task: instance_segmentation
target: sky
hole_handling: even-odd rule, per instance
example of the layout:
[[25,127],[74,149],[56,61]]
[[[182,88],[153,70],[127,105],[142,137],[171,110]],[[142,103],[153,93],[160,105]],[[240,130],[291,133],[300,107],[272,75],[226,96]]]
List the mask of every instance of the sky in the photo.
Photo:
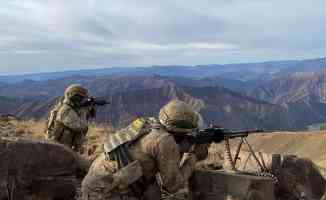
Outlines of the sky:
[[0,0],[0,75],[32,73],[110,67],[165,65],[194,65],[220,63],[256,62],[270,60],[281,60],[326,57],[326,0],[320,0],[148,0]]

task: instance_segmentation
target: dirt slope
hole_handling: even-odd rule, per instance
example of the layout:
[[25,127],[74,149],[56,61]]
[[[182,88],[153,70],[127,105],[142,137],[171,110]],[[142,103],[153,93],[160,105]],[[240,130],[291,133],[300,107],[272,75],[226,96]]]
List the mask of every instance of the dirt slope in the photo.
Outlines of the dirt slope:
[[326,169],[326,131],[316,131],[312,132],[278,132],[262,134],[254,134],[248,137],[248,141],[254,148],[256,150],[262,151],[268,153],[293,154],[297,155],[300,157],[310,158],[318,165],[322,168]]

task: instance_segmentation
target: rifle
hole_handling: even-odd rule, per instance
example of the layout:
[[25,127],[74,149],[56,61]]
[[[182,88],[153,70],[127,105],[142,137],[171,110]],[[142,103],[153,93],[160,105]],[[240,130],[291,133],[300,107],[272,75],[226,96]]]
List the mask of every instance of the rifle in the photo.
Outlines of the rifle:
[[264,130],[257,129],[249,130],[238,131],[234,131],[216,126],[211,126],[211,127],[199,130],[196,131],[182,136],[177,136],[176,140],[181,140],[186,139],[189,143],[194,144],[205,144],[215,142],[215,143],[219,143],[227,139],[240,138],[245,138],[251,133],[257,133],[264,132]]
[[81,104],[81,107],[85,107],[98,106],[102,106],[110,104],[110,102],[101,97],[88,97],[90,98],[86,98]]

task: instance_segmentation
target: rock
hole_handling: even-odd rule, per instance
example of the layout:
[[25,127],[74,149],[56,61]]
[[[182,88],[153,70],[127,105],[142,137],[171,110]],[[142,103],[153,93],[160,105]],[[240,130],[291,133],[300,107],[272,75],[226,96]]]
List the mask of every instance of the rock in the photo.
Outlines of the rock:
[[74,152],[62,145],[40,141],[28,140],[26,139],[0,138],[0,155],[1,159],[0,166],[0,199],[17,199],[21,200],[46,199],[60,199],[64,200],[73,199],[75,194],[77,181],[76,176],[76,172],[78,168],[78,159]]
[[202,170],[197,170],[192,178],[191,183],[191,189],[193,192],[193,199],[208,200],[275,200],[274,193],[274,186],[273,182],[270,178],[253,176],[233,173],[229,173],[224,171]]
[[[274,174],[278,179],[278,183],[275,191],[278,199],[294,200],[303,198],[308,199],[320,199],[324,194],[326,185],[326,181],[323,177],[319,169],[311,160],[307,159],[300,158],[294,155],[269,154],[261,152],[254,152],[260,161],[263,166]],[[254,173],[260,170],[259,166],[251,153],[243,150],[244,151],[240,151],[239,158],[236,163],[236,168],[242,171]],[[225,160],[223,166],[224,169],[230,170],[231,168],[229,162]],[[235,155],[235,150],[232,150],[232,155]]]
[[[284,194],[286,197],[282,199],[296,199],[300,198],[311,199],[320,199],[323,195],[325,191],[326,183],[318,168],[311,160],[299,158],[295,156],[283,156],[280,171],[277,172],[279,179],[280,184],[278,190],[278,196],[282,197]],[[287,197],[287,194],[292,197],[291,198]]]

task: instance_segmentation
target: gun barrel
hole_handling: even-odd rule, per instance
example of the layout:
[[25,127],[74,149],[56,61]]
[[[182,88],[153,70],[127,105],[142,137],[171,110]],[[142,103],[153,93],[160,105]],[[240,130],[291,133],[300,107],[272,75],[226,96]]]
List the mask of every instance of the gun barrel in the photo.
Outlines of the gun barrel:
[[251,130],[237,131],[232,131],[231,133],[227,134],[226,133],[226,137],[231,138],[243,137],[247,137],[250,133],[259,133],[264,132],[264,130],[256,129],[255,130]]
[[235,138],[244,137],[246,137],[250,134],[246,133],[233,133],[231,134],[227,134],[224,136],[231,139]]
[[110,102],[105,100],[106,99],[98,99],[100,100],[95,100],[94,104],[96,105],[103,106],[109,104],[110,104]]

